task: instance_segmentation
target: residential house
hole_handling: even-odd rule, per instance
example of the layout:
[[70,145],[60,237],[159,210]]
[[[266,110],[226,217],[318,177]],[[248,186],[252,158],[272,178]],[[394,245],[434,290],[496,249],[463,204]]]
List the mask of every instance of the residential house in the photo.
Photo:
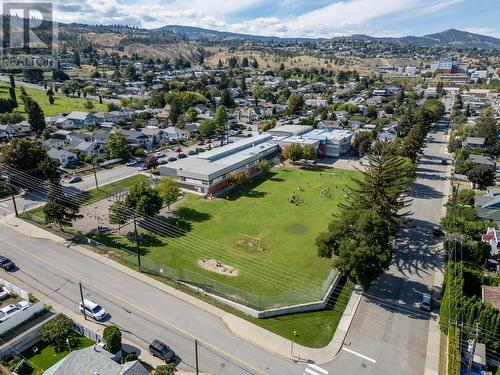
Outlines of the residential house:
[[391,142],[395,140],[397,136],[396,133],[389,131],[384,131],[378,134],[377,139],[381,141]]
[[492,158],[487,156],[471,154],[469,157],[470,160],[473,164],[486,166],[494,170],[496,169],[496,161]]
[[234,111],[234,115],[237,122],[241,123],[256,122],[264,118],[264,115],[260,107],[256,107],[252,108],[238,108]]
[[161,145],[168,141],[168,137],[164,129],[159,129],[161,128],[157,127],[148,126],[142,129],[141,128],[141,132],[147,136],[149,138],[152,145]]
[[156,116],[160,124],[164,127],[166,127],[170,125],[171,121],[171,116],[172,110],[170,105],[166,104],[161,112],[159,112]]
[[51,375],[83,374],[116,375],[149,375],[149,373],[140,361],[136,360],[127,362],[120,364],[114,360],[114,356],[102,348],[98,345],[94,345],[87,348],[73,351],[44,372]]
[[480,149],[484,147],[485,143],[485,138],[479,137],[467,137],[464,142],[464,147],[471,149]]
[[500,188],[489,188],[486,194],[477,196],[475,197],[474,202],[476,209],[477,214],[479,218],[486,220],[491,220],[495,221],[500,222]]
[[109,130],[101,129],[96,129],[92,134],[92,140],[100,144],[106,144],[109,136],[110,132]]
[[93,114],[89,112],[73,111],[67,117],[67,119],[71,120],[76,127],[86,127],[94,125],[96,125],[98,120],[96,116]]
[[150,148],[152,145],[152,139],[140,131],[133,130],[117,129],[116,129],[111,132],[118,132],[122,134],[127,140],[129,145],[133,147],[139,147]]
[[66,167],[70,166],[78,161],[78,158],[76,154],[67,150],[61,149],[57,149],[53,148],[48,151],[48,156],[53,159],[55,159],[59,161],[62,167]]
[[59,129],[63,129],[68,130],[66,129],[71,129],[75,128],[75,123],[70,119],[66,117],[62,117],[58,119],[53,123],[53,126]]
[[14,137],[18,137],[27,136],[31,134],[31,126],[25,121],[17,124],[0,125],[0,139],[7,141]]
[[306,106],[315,107],[324,107],[328,105],[328,101],[327,99],[323,97],[318,95],[319,96],[311,96],[307,98],[306,97],[305,104]]
[[486,233],[482,235],[482,241],[489,243],[491,247],[491,256],[495,256],[499,254],[500,240],[500,231],[492,227],[489,227],[486,232]]
[[183,129],[171,126],[167,128],[166,127],[165,131],[167,138],[171,141],[185,141],[188,137],[188,132]]
[[80,151],[84,153],[85,155],[89,157],[94,158],[98,157],[105,158],[107,155],[106,147],[103,145],[94,141],[84,141],[79,143],[75,149]]

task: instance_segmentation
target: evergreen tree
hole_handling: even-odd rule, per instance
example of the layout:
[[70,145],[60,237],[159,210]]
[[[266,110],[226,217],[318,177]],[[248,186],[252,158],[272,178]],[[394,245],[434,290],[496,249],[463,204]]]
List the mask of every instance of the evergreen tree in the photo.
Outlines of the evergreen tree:
[[394,151],[389,142],[382,142],[377,144],[372,148],[372,152],[368,156],[369,160],[369,164],[362,173],[362,178],[353,178],[355,186],[347,195],[346,203],[340,204],[344,210],[359,209],[371,209],[379,214],[387,224],[392,234],[402,224],[403,220],[410,212],[403,210],[409,206],[409,202],[406,198],[406,192],[408,188],[407,179],[402,176],[401,171],[405,162]]
[[30,125],[32,130],[40,134],[44,130],[46,126],[44,113],[39,105],[34,99],[28,98],[25,102],[25,110],[28,115],[28,121]]

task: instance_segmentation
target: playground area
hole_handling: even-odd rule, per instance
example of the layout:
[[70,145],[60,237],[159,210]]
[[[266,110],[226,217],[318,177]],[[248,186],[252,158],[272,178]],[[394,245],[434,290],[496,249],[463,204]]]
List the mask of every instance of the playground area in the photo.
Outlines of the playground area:
[[[164,209],[154,224],[142,223],[140,231],[141,255],[151,261],[182,272],[184,276],[190,272],[196,273],[199,285],[205,284],[204,277],[229,286],[232,294],[238,294],[238,290],[263,295],[290,294],[290,290],[310,290],[315,299],[324,289],[324,283],[331,270],[331,260],[318,258],[315,240],[319,232],[326,230],[333,214],[338,212],[338,204],[345,200],[352,179],[359,172],[329,168],[313,168],[275,167],[268,173],[254,177],[248,184],[223,197],[211,200],[199,196],[188,194],[171,208],[173,212]],[[110,246],[136,251],[131,226],[115,231],[88,234],[93,238]],[[143,229],[148,227],[160,229],[162,235]]]

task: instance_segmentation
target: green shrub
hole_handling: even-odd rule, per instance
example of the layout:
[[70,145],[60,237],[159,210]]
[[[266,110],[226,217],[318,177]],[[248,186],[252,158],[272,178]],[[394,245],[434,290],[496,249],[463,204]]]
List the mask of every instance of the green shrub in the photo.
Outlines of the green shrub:
[[114,326],[106,326],[103,332],[103,338],[106,343],[106,349],[111,353],[116,353],[120,351],[122,346],[122,336],[120,331],[118,327]]

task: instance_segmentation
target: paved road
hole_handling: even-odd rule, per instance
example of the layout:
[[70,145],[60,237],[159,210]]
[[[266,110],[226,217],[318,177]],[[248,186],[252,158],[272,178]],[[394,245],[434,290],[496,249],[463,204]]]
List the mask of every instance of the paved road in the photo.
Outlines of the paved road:
[[[279,358],[233,335],[220,319],[204,311],[119,271],[69,248],[51,241],[32,238],[21,235],[7,225],[0,225],[0,252],[13,259],[20,268],[13,275],[48,296],[56,302],[76,312],[79,299],[78,281],[84,282],[84,296],[103,305],[110,314],[110,321],[123,329],[127,337],[132,341],[146,344],[154,338],[158,338],[172,345],[182,361],[179,367],[192,369],[194,362],[194,343],[182,333],[170,327],[171,324],[223,350],[224,354],[218,351],[202,345],[199,351],[201,369],[212,374],[284,374],[299,373],[303,367]],[[230,357],[234,356],[256,368],[242,364]]]
[[[97,175],[99,186],[103,186],[110,183],[135,175],[139,173],[137,167],[118,166],[110,169],[103,169],[97,172]],[[32,209],[43,203],[45,199],[45,195],[39,191],[35,192],[28,192],[25,194],[16,198],[16,201],[19,212]],[[92,173],[82,177],[82,181],[71,184],[64,182],[62,184],[77,191],[85,191],[95,188],[95,179]],[[14,209],[12,200],[5,200],[0,203],[0,215],[8,215],[14,212]]]
[[344,348],[336,358],[327,365],[322,365],[333,374],[341,373],[346,374],[391,374],[420,375],[424,373],[429,321],[429,315],[416,309],[422,292],[429,292],[433,279],[434,270],[443,268],[442,258],[436,252],[439,242],[431,235],[432,226],[439,222],[444,196],[446,166],[441,165],[446,145],[444,132],[441,128],[438,132],[432,134],[417,169],[417,180],[411,192],[412,204],[410,208],[412,212],[410,226],[400,233],[397,243],[395,259],[388,272],[381,276],[372,287],[369,297],[363,297],[345,341]]

